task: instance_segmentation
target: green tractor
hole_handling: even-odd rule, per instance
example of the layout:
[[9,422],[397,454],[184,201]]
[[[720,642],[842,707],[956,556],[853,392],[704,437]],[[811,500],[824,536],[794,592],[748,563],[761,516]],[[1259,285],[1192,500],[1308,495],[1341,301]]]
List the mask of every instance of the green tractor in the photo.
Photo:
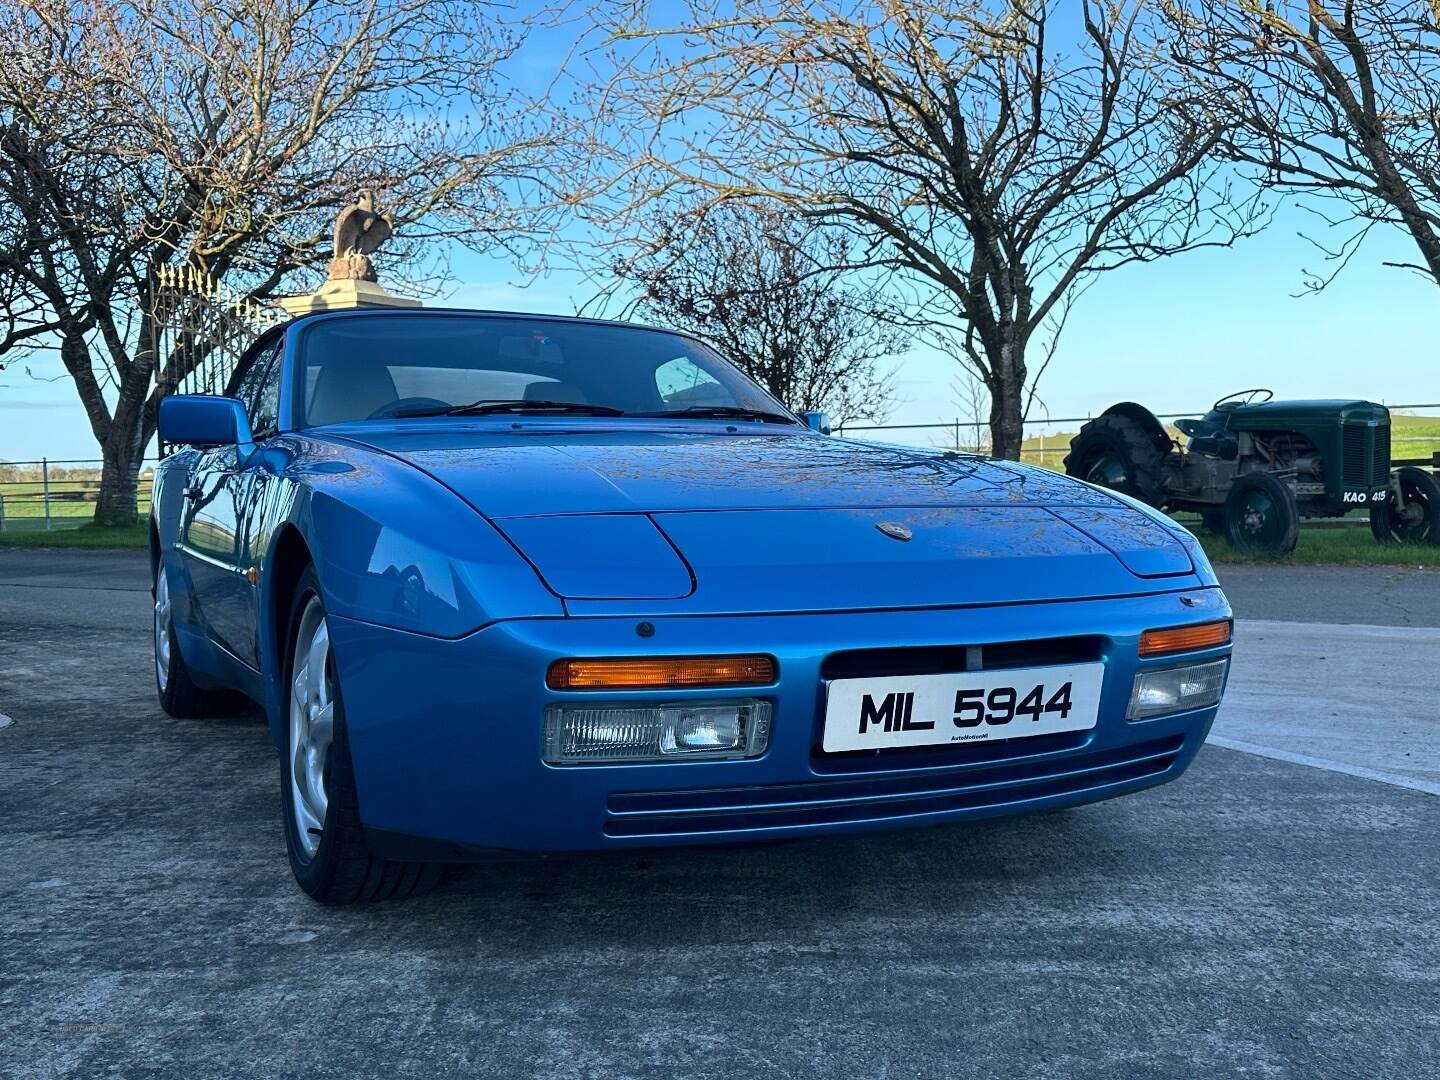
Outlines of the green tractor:
[[1207,530],[1225,536],[1232,547],[1254,554],[1285,555],[1295,548],[1301,517],[1340,516],[1354,510],[1368,510],[1373,534],[1378,541],[1440,544],[1440,483],[1433,472],[1411,467],[1390,471],[1390,416],[1385,406],[1365,401],[1325,400],[1280,402],[1267,390],[1249,390],[1220,399],[1204,417],[1174,422],[1186,441],[1182,448],[1153,414],[1133,401],[1116,404],[1080,428],[1064,461],[1067,474],[1124,492],[1162,510],[1198,512]]

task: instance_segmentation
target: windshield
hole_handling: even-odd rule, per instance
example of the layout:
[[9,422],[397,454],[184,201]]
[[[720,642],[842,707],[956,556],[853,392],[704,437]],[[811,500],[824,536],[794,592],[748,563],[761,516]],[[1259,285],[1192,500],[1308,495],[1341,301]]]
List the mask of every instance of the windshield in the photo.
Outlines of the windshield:
[[679,334],[638,328],[530,318],[434,314],[410,316],[356,316],[317,322],[304,330],[300,348],[302,387],[300,427],[371,419],[463,413],[509,412],[610,415],[722,416],[793,423],[793,417],[757,385],[707,347]]

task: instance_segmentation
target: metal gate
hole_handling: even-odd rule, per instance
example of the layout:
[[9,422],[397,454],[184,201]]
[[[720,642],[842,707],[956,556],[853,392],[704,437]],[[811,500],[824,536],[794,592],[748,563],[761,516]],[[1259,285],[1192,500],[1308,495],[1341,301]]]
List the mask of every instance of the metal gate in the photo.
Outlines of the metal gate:
[[163,266],[158,269],[153,285],[153,324],[157,382],[163,393],[224,393],[241,355],[262,333],[289,318],[283,310],[244,295],[191,266]]

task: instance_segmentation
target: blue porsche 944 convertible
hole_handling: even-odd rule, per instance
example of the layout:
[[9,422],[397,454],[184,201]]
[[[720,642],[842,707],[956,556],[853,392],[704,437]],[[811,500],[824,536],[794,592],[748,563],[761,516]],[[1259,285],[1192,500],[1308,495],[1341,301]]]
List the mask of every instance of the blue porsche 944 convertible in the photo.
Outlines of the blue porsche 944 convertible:
[[1227,677],[1231,611],[1203,554],[1186,530],[1137,502],[1039,468],[946,451],[893,447],[829,437],[823,415],[796,416],[698,340],[680,333],[580,319],[424,309],[363,309],[306,316],[266,334],[242,358],[226,395],[169,396],[160,407],[160,435],[173,450],[156,471],[151,528],[156,678],[162,707],[175,716],[212,715],[246,698],[263,705],[281,760],[281,803],[291,868],[304,891],[327,903],[400,895],[434,879],[437,864],[531,853],[777,839],[933,824],[1070,806],[1139,790],[1178,777],[1207,735]]

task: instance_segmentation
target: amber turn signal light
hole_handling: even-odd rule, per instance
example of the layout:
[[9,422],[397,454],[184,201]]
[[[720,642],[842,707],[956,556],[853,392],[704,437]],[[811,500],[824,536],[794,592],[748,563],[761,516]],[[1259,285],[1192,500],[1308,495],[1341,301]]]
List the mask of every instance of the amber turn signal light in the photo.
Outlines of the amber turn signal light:
[[1140,637],[1139,656],[1145,658],[1199,650],[1228,644],[1231,640],[1231,623],[1227,620],[1171,628],[1146,630]]
[[648,658],[575,659],[554,661],[547,672],[547,686],[561,690],[703,688],[766,685],[775,682],[777,666],[773,658],[761,655],[741,656]]

